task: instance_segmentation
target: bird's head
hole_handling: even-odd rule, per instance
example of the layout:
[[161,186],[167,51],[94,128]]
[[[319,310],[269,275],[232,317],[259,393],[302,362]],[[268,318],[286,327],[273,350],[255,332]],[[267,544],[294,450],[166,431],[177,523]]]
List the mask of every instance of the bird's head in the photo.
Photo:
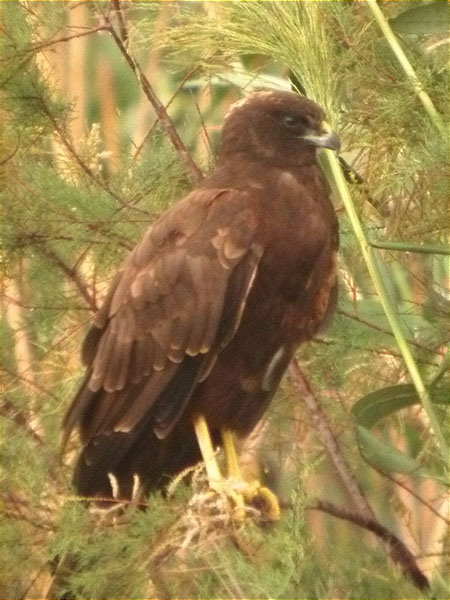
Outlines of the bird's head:
[[225,159],[238,153],[244,153],[249,157],[267,161],[274,166],[309,164],[314,161],[317,148],[327,148],[338,151],[340,146],[339,138],[324,122],[325,115],[321,108],[314,102],[293,92],[272,90],[255,92],[232,105],[226,117],[222,132],[221,158]]

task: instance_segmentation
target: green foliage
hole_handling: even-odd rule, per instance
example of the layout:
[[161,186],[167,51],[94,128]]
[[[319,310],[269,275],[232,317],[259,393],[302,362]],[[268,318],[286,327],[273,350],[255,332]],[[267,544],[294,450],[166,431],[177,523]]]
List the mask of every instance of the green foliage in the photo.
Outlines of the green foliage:
[[[404,408],[415,404],[419,404],[420,400],[413,386],[409,384],[404,384],[385,388],[372,392],[359,400],[352,408],[352,412],[359,425],[369,428],[376,424],[379,420]],[[433,390],[433,401],[437,404],[448,404],[450,400],[448,388]]]
[[[447,467],[408,378],[401,351],[360,250],[351,222],[336,199],[341,233],[339,310],[333,323],[321,339],[303,347],[299,356],[348,464],[378,518],[409,545],[433,583],[430,592],[420,592],[387,557],[380,542],[356,526],[309,509],[315,497],[345,506],[351,502],[291,381],[285,379],[255,446],[262,471],[288,506],[274,527],[212,528],[195,534],[183,525],[192,491],[180,485],[173,498],[150,497],[147,510],[134,513],[126,522],[107,522],[88,512],[70,488],[70,467],[61,465],[58,447],[60,421],[80,376],[79,349],[88,320],[123,257],[153,219],[192,187],[191,177],[148,106],[136,79],[107,32],[92,33],[109,9],[109,2],[87,4],[3,2],[1,62],[3,162],[2,221],[5,318],[2,327],[4,383],[2,489],[2,598],[40,598],[50,589],[56,569],[54,597],[115,598],[173,597],[272,598],[448,598],[444,520],[438,516],[447,495],[441,480]],[[448,407],[440,401],[448,387],[448,258],[432,251],[448,245],[448,139],[439,135],[365,3],[331,2],[134,2],[125,4],[129,51],[140,62],[170,114],[190,154],[205,171],[213,164],[219,128],[230,103],[241,96],[241,88],[266,82],[283,88],[293,83],[323,105],[343,141],[343,157],[364,181],[351,187],[353,203],[376,253],[376,265],[420,376],[440,403],[433,403],[440,425],[446,422]],[[443,122],[448,118],[448,31],[435,20],[444,3],[382,3],[380,8],[401,36],[400,42]],[[392,476],[407,472],[396,484],[380,475],[370,464]],[[79,51],[58,39],[78,34]],[[78,71],[72,64],[73,57],[84,57]],[[70,20],[82,10],[81,26]],[[425,28],[418,15],[430,16]],[[413,251],[426,245],[428,254]],[[76,448],[69,447],[69,463]]]
[[414,34],[423,35],[430,34],[449,33],[450,28],[449,23],[450,11],[447,2],[435,1],[409,8],[390,20],[390,24],[393,30],[399,33]]
[[67,574],[58,587],[58,594],[73,594],[77,597],[112,598],[145,598],[149,583],[148,556],[151,550],[151,542],[161,530],[168,525],[168,520],[172,518],[161,498],[153,497],[146,511],[136,514],[132,522],[126,525],[99,526],[98,515],[89,515],[84,507],[78,502],[67,503],[61,513],[57,533],[52,543],[50,559],[61,564],[65,561]]

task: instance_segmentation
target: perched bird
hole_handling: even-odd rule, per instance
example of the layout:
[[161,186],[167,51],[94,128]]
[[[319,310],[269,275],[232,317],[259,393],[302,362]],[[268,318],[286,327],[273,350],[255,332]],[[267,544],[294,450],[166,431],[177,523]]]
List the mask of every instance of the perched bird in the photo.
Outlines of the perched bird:
[[[82,357],[87,373],[64,419],[64,444],[74,428],[78,426],[83,447],[75,469],[74,482],[79,495],[101,499],[125,500],[165,486],[175,474],[204,458],[211,485],[224,480],[214,462],[214,448],[223,444],[228,462],[230,481],[241,479],[232,438],[248,434],[264,413],[298,345],[312,338],[331,316],[336,300],[336,254],[338,247],[338,225],[326,182],[316,159],[317,148],[339,149],[338,136],[325,128],[323,110],[313,102],[291,91],[258,91],[233,104],[224,121],[221,138],[221,148],[215,169],[198,187],[155,221],[121,266],[83,344]],[[270,503],[269,518],[278,519],[278,509],[268,490],[257,487],[255,493]]]

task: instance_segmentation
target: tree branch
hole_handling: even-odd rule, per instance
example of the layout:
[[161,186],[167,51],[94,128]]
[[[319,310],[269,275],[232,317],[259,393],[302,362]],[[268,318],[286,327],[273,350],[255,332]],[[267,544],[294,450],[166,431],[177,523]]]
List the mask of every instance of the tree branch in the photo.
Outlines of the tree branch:
[[94,296],[91,295],[86,284],[76,269],[67,265],[63,259],[53,250],[47,247],[45,248],[41,247],[40,249],[42,253],[53,261],[56,265],[60,267],[63,271],[73,282],[92,311],[96,312],[98,309]]
[[331,515],[354,524],[373,533],[384,542],[386,543],[389,549],[389,553],[393,561],[399,565],[405,575],[409,576],[416,586],[420,589],[425,589],[429,588],[429,582],[427,578],[419,568],[415,558],[411,552],[401,540],[382,525],[374,519],[367,519],[358,514],[328,502],[318,500],[308,508],[311,510],[317,510]]
[[[343,316],[347,318],[361,323],[373,329],[394,337],[391,330],[387,328],[384,328],[364,318],[357,315],[342,309],[338,309],[336,313]],[[430,348],[424,345],[413,340],[408,338],[407,340],[408,344],[413,345],[419,349],[435,354],[442,355],[444,351],[439,350]]]
[[109,15],[104,15],[108,30],[139,83],[143,92],[152,106],[163,128],[181,159],[185,164],[192,177],[195,182],[200,182],[203,178],[203,174],[193,161],[177,132],[164,106],[159,99],[135,58],[130,55],[125,45],[128,39],[128,35],[122,14],[122,9],[119,2],[112,0],[114,10],[117,15],[121,15],[120,24],[120,35],[115,29],[110,19]]
[[362,491],[352,473],[350,468],[342,454],[337,440],[329,424],[325,415],[320,406],[300,368],[297,359],[293,358],[289,367],[289,372],[300,395],[303,401],[307,407],[319,436],[331,459],[355,507],[363,518],[368,519],[374,519],[374,514]]
[[389,555],[394,562],[400,565],[404,573],[408,575],[419,589],[423,589],[429,586],[428,580],[418,567],[413,556],[404,543],[377,521],[374,513],[341,452],[338,442],[317,399],[313,393],[309,384],[301,370],[298,361],[294,358],[291,362],[289,369],[290,374],[301,397],[308,409],[318,434],[332,461],[357,511],[356,513],[337,507],[331,503],[319,501],[311,507],[351,522],[372,532],[385,542]]
[[31,53],[39,52],[54,45],[66,42],[82,37],[91,35],[99,32],[108,30],[105,25],[99,25],[99,26],[83,31],[69,35],[59,37],[59,38],[43,40],[42,42],[37,42],[31,45],[18,54],[10,56],[9,60],[17,59]]
[[[166,103],[165,110],[167,110],[172,103],[175,98],[180,90],[184,85],[189,78],[197,71],[198,67],[197,66],[185,75],[177,87],[177,88],[167,104]],[[153,124],[152,124],[137,148],[133,156],[133,162],[137,159],[143,148],[146,141],[147,141],[159,120],[158,117]]]

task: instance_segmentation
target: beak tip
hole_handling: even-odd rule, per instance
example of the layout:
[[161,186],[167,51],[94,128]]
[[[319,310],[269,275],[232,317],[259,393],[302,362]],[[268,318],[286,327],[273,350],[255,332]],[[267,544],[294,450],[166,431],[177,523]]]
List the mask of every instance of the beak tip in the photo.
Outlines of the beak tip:
[[324,144],[323,147],[334,151],[339,154],[341,148],[341,144],[339,136],[334,132],[330,131],[326,136],[324,140]]
[[338,135],[333,131],[330,130],[326,132],[319,135],[307,135],[303,137],[303,139],[314,146],[318,148],[324,148],[332,150],[339,153],[341,146],[340,139]]

